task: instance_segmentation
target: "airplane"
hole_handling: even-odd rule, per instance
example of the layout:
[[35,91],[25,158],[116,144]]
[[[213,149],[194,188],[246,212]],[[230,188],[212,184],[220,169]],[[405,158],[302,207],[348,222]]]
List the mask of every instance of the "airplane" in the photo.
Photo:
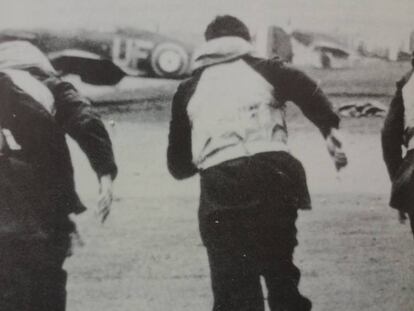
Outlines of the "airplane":
[[0,41],[23,40],[28,41],[35,45],[47,55],[55,69],[63,75],[68,74],[78,74],[83,82],[96,85],[114,85],[118,83],[126,76],[144,76],[174,79],[179,79],[188,75],[191,71],[191,61],[193,49],[192,45],[155,32],[127,28],[111,31],[74,30],[70,31],[32,30],[28,31],[11,29],[0,31]]

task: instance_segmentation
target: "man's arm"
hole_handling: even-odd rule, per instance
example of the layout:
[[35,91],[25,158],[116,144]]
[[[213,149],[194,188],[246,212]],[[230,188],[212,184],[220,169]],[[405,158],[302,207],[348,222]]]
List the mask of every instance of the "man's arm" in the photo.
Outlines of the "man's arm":
[[274,88],[275,95],[282,101],[291,101],[298,105],[306,117],[317,126],[326,140],[329,153],[333,159],[338,170],[347,165],[347,159],[345,154],[342,149],[342,143],[338,132],[339,124],[339,118],[332,108],[332,104],[319,87],[314,81],[301,71],[287,66],[277,58],[267,60],[253,57],[245,57],[245,61],[261,74]]
[[95,112],[86,98],[82,97],[74,87],[69,83],[58,80],[54,80],[51,82],[46,82],[50,88],[55,98],[56,112],[55,118],[57,122],[63,129],[67,133],[77,142],[88,158],[99,179],[100,184],[97,211],[98,216],[103,223],[109,214],[113,196],[113,181],[117,174],[117,166],[114,159],[114,155],[111,141],[108,133],[99,115]]
[[197,167],[192,163],[191,124],[186,109],[189,100],[193,91],[193,85],[189,80],[179,86],[172,102],[170,127],[169,128],[169,132],[167,154],[167,160],[168,168],[172,176],[177,179],[184,179],[192,176],[197,173]]
[[55,118],[58,124],[77,142],[88,158],[94,170],[99,178],[106,175],[110,175],[112,179],[115,179],[117,172],[117,167],[114,158],[112,144],[108,133],[98,114],[94,110],[87,99],[79,94],[77,90],[69,83],[60,81],[54,85],[51,89],[55,98],[56,112]]
[[397,90],[396,94],[391,102],[389,110],[384,122],[384,124],[381,135],[382,148],[383,152],[383,157],[388,170],[389,175],[392,181],[403,160],[402,153],[404,130],[404,108],[401,90]]
[[290,67],[284,66],[281,70],[281,81],[284,90],[283,95],[285,100],[291,101],[297,105],[308,119],[317,126],[325,138],[328,136],[332,129],[338,129],[340,120],[337,114],[334,112],[332,104],[316,82],[301,71]]
[[347,165],[347,157],[342,149],[343,147],[339,132],[339,125],[340,119],[333,109],[333,105],[314,80],[310,78],[304,73],[293,68],[285,67],[281,67],[281,81],[284,100],[294,102],[302,111],[307,118],[317,126],[324,137],[326,141],[328,151],[334,161],[336,169],[339,170]]

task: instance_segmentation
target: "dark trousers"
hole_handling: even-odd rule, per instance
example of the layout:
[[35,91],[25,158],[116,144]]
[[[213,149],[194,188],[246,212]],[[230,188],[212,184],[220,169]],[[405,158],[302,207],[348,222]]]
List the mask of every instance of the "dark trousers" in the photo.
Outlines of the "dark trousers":
[[0,310],[5,311],[64,311],[66,303],[66,273],[62,267],[67,254],[68,248],[69,238],[62,240],[56,241],[35,238],[26,240],[4,240],[0,241]]
[[0,310],[5,311],[64,311],[66,306],[66,286],[67,274],[62,268],[70,246],[70,239],[67,233],[58,233],[46,239],[43,237],[34,237],[31,239],[2,239],[0,242]]
[[268,303],[272,311],[309,311],[312,303],[299,293],[298,286],[300,278],[300,271],[293,263],[293,252],[297,244],[296,235],[297,203],[293,180],[278,168],[277,157],[267,154],[231,161],[208,169],[201,173],[201,200],[199,216],[201,236],[206,247],[209,260],[214,301],[213,311],[264,311],[264,299],[261,287],[260,277],[264,278],[268,292]]
[[0,311],[64,311],[66,300],[66,273],[62,267],[70,249],[70,233],[76,229],[64,211],[58,211],[53,201],[47,200],[38,187],[43,181],[35,180],[31,166],[18,160],[10,158],[0,158]]

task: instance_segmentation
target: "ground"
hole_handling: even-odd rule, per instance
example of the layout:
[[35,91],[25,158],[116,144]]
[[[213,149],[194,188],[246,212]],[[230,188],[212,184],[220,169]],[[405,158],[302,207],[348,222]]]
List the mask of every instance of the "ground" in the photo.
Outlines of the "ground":
[[[68,290],[68,311],[100,310],[135,311],[174,311],[211,310],[212,301],[207,258],[199,237],[197,223],[198,177],[179,182],[172,179],[168,173],[165,160],[167,142],[170,92],[177,86],[175,82],[143,82],[145,90],[137,93],[153,96],[153,89],[163,90],[150,100],[131,100],[127,105],[100,108],[113,140],[120,171],[116,186],[116,197],[110,217],[104,225],[99,224],[93,213],[97,191],[97,183],[85,158],[71,141],[71,147],[75,165],[77,186],[84,201],[90,208],[86,213],[75,217],[85,245],[75,248],[75,253],[67,262],[65,266],[69,273]],[[381,156],[380,139],[381,118],[345,119],[342,124],[346,149],[349,156],[349,166],[337,175],[330,160],[320,134],[309,122],[303,119],[297,109],[289,105],[290,146],[293,152],[305,165],[313,201],[313,210],[300,213],[298,224],[300,242],[295,254],[295,261],[302,270],[301,290],[314,301],[314,310],[323,311],[414,311],[414,245],[408,224],[400,225],[396,213],[387,206],[390,185]],[[356,92],[358,96],[336,97],[341,91],[334,91],[340,83],[330,81],[322,83],[336,96],[331,97],[335,104],[345,101],[368,99],[369,92]],[[377,94],[376,99],[388,104],[392,82],[404,70],[401,66],[388,80]],[[324,72],[309,72],[317,78],[324,77]]]

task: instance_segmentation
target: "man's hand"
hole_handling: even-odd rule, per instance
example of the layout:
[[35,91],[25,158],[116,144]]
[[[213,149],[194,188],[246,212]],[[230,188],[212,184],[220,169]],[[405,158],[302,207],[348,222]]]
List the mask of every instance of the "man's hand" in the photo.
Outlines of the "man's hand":
[[405,224],[407,219],[407,216],[405,212],[399,211],[399,220],[400,224]]
[[113,183],[112,179],[110,175],[104,175],[100,178],[99,197],[96,213],[101,222],[104,223],[110,212],[110,210],[113,198]]
[[345,167],[348,163],[347,157],[345,153],[342,148],[343,146],[342,141],[340,137],[339,132],[337,129],[332,129],[330,133],[326,138],[327,147],[328,151],[332,158],[335,164],[337,171]]

